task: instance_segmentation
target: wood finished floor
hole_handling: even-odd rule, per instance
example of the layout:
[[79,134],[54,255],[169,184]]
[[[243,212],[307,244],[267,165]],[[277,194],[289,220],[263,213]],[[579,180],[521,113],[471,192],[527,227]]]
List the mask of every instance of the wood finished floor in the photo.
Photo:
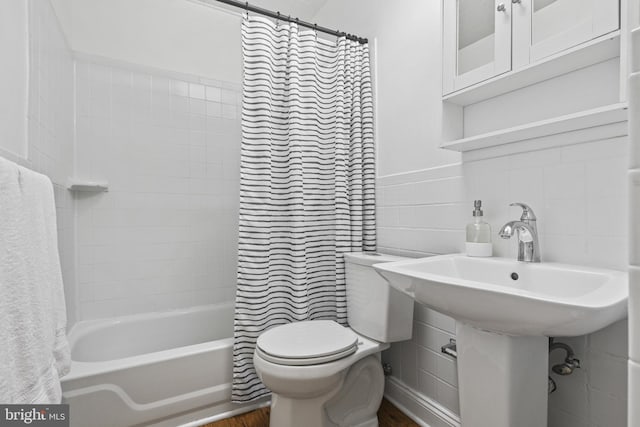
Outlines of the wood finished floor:
[[[269,427],[269,407],[265,407],[251,412],[227,419],[204,425],[203,427]],[[391,403],[384,399],[378,412],[379,423],[379,427],[418,427],[418,425],[414,422]]]

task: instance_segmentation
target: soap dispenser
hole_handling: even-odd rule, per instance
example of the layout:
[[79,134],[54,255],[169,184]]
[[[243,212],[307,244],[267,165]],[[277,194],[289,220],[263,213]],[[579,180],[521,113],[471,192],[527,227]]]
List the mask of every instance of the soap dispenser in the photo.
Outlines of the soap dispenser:
[[491,229],[490,225],[483,220],[482,201],[480,200],[475,200],[473,213],[474,221],[466,226],[466,252],[467,256],[478,257],[488,257],[492,256]]

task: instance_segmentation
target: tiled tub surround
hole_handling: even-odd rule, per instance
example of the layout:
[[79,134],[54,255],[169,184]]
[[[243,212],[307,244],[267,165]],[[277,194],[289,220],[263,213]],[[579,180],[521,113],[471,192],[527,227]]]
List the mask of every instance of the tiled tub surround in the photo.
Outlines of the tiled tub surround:
[[30,0],[29,5],[29,59],[28,138],[26,166],[48,176],[54,184],[58,230],[58,244],[65,290],[68,324],[70,328],[76,320],[76,296],[74,258],[74,201],[72,196],[65,188],[67,177],[72,174],[73,168],[74,133],[73,108],[74,78],[72,53],[65,39],[57,18],[49,0]]
[[90,57],[79,57],[76,63],[76,176],[83,178],[109,181],[109,191],[105,193],[77,193],[78,284],[81,319],[92,319],[230,301],[234,294],[237,236],[240,133],[240,93],[239,86],[192,76],[178,75]]
[[[471,219],[473,199],[482,199],[486,220],[491,224],[495,256],[515,258],[517,249],[514,240],[502,240],[497,235],[498,228],[509,220],[520,218],[520,209],[509,207],[509,203],[519,201],[530,204],[538,216],[542,261],[565,262],[625,270],[627,262],[627,138],[621,138],[457,164],[435,169],[383,177],[378,180],[379,251],[415,256],[425,256],[464,251],[464,227]],[[549,427],[566,427],[591,426],[626,427],[627,322],[623,321],[592,335],[561,340],[572,345],[582,362],[582,368],[569,377],[555,377],[559,389],[549,398]],[[394,377],[424,396],[434,400],[454,412],[459,412],[454,361],[440,353],[440,347],[454,335],[454,320],[426,308],[416,307],[413,340],[393,345],[384,358],[393,365]],[[550,358],[554,364],[562,356],[559,351]]]

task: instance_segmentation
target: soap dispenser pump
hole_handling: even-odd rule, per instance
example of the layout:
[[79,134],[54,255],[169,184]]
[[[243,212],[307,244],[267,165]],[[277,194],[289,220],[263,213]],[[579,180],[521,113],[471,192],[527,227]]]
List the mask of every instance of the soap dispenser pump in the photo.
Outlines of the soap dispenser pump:
[[491,229],[490,225],[483,220],[482,201],[480,200],[475,200],[473,213],[474,221],[466,226],[466,255],[474,257],[488,257],[492,256]]

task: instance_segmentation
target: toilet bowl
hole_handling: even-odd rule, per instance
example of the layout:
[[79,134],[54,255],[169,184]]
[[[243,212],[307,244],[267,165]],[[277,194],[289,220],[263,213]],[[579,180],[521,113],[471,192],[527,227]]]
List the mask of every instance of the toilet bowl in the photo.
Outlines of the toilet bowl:
[[254,366],[261,380],[272,392],[270,425],[276,427],[322,427],[345,426],[374,427],[378,425],[377,413],[384,391],[384,377],[379,353],[389,347],[389,343],[409,339],[412,331],[413,300],[391,288],[370,266],[376,263],[395,261],[402,258],[383,255],[355,253],[345,255],[346,273],[348,328],[330,320],[311,320],[278,326],[264,332],[258,339],[254,356]]

